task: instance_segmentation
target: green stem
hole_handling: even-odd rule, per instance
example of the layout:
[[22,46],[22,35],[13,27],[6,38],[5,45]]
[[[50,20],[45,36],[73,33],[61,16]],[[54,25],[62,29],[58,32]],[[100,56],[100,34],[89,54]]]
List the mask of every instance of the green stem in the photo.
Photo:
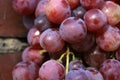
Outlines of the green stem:
[[43,54],[47,52],[47,50],[40,50],[40,54]]
[[69,58],[70,52],[68,47],[66,53],[67,54],[66,57],[66,75],[68,73],[69,61],[70,59]]
[[62,60],[63,58],[66,54],[67,53],[63,53],[57,61],[60,61],[58,62],[62,63]]
[[75,60],[76,60],[76,58],[73,52],[70,52],[70,53],[72,56],[72,61]]

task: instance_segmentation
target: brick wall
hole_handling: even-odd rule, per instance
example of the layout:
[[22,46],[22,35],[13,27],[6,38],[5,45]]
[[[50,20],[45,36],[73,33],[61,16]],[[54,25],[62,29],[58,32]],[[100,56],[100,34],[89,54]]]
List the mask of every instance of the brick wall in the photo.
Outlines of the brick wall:
[[27,45],[26,39],[27,31],[23,25],[22,22],[22,16],[18,14],[13,10],[12,5],[12,0],[0,0],[0,80],[12,80],[12,74],[11,74],[13,67],[17,62],[21,61],[21,55],[22,51]]

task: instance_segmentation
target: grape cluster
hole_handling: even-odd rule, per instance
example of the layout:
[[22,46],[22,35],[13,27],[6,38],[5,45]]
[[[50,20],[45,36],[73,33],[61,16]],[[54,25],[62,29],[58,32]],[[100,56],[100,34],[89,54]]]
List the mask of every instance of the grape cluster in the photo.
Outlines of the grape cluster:
[[120,80],[120,0],[13,0],[13,7],[16,12],[22,15],[23,15],[23,22],[24,26],[28,29],[28,33],[27,38],[29,45],[27,48],[25,48],[22,54],[22,61],[15,65],[12,72],[13,80]]

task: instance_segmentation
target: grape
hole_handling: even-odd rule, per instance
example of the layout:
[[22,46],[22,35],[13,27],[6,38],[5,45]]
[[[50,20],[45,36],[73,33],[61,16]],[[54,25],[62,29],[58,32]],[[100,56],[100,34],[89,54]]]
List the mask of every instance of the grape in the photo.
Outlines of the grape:
[[71,9],[73,9],[77,7],[79,4],[80,6],[80,0],[67,0],[69,4]]
[[26,29],[30,30],[34,25],[34,18],[31,18],[27,16],[23,16],[23,23]]
[[[81,52],[86,52],[90,50],[90,49],[94,47],[95,43],[95,37],[92,33],[88,33],[86,36],[81,42],[73,44],[70,45],[72,49],[76,52],[80,53]],[[89,44],[89,45],[88,46],[88,44]],[[87,46],[86,47],[86,45],[87,45]]]
[[35,63],[31,62],[18,62],[20,63],[16,64],[12,72],[13,80],[35,80],[38,76],[38,70],[39,68]]
[[[70,7],[67,1],[68,0],[49,0],[49,1],[46,7],[45,11],[47,16],[50,21],[56,24],[60,24],[63,20],[71,16],[71,12]],[[57,4],[56,5],[56,3],[57,3]]]
[[41,46],[41,47],[49,52],[54,52],[52,53],[62,50],[62,48],[63,48],[65,43],[64,42],[60,35],[59,31],[55,28],[50,28],[46,30],[41,34],[39,41]]
[[39,65],[41,65],[45,59],[45,54],[44,56],[41,52],[40,54],[40,49],[39,48],[35,48],[30,46],[30,47],[25,48],[22,54],[22,60],[25,62],[30,62],[31,61]]
[[86,70],[86,71],[89,75],[90,77],[91,75],[91,79],[89,80],[104,80],[103,76],[102,75],[99,71],[92,67],[88,67]]
[[79,18],[83,18],[83,17],[86,12],[86,10],[81,6],[78,7],[74,9],[73,8],[72,15]]
[[99,47],[106,51],[113,51],[117,49],[120,45],[120,31],[116,26],[115,28],[109,25],[107,25],[108,28],[107,29],[103,34],[98,36],[96,39],[96,41]]
[[50,0],[40,0],[36,8],[35,13],[36,18],[37,17],[42,14],[45,14],[45,8],[47,5],[49,1]]
[[38,0],[13,0],[12,2],[14,10],[20,14],[25,15],[31,15],[34,11],[36,7]]
[[116,59],[120,61],[120,47],[119,47],[116,52],[115,55]]
[[47,18],[45,14],[42,14],[38,16],[34,21],[35,27],[36,27],[41,31],[43,31],[51,27],[52,25],[52,24]]
[[64,80],[90,80],[88,76],[88,75],[84,69],[80,68],[79,70],[70,70],[66,76],[66,79]]
[[99,68],[99,67],[107,58],[107,54],[110,52],[106,52],[102,50],[97,46],[92,50],[90,51],[85,53],[84,56],[84,61],[90,66],[94,67]]
[[104,80],[120,80],[120,62],[116,60],[112,59],[109,59],[105,61],[104,62],[101,66],[100,69],[100,71],[103,76]]
[[84,16],[85,24],[86,22],[88,31],[95,32],[97,32],[103,28],[107,23],[107,18],[105,14],[99,9],[91,9],[87,11]]
[[71,44],[80,42],[81,41],[84,39],[87,33],[87,29],[85,24],[83,20],[75,17],[70,17],[66,19],[61,23],[59,30],[60,32],[60,34],[63,39],[64,40],[69,43]]
[[63,65],[58,62],[54,60],[48,60],[47,62],[43,63],[43,64],[39,70],[39,76],[41,80],[63,80],[65,76],[65,69]]
[[106,1],[102,9],[102,10],[105,14],[107,16],[108,22],[110,25],[115,25],[120,22],[120,6],[117,4],[111,1]]
[[27,38],[28,43],[32,46],[41,48],[39,41],[39,40],[41,33],[38,29],[33,27],[33,28],[30,29],[28,33]]
[[77,70],[81,68],[84,68],[84,64],[83,66],[82,61],[78,60],[74,60],[70,62],[69,66],[69,70]]
[[80,0],[81,5],[85,8],[88,9],[97,8],[101,8],[104,2],[104,0]]

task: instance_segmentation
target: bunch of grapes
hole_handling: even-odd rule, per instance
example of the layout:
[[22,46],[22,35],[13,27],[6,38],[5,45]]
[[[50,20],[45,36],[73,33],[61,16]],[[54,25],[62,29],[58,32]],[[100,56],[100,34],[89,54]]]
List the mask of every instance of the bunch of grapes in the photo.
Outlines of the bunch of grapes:
[[13,80],[120,80],[120,0],[13,0],[13,7],[15,11],[22,15],[23,15],[23,23],[25,27],[29,30],[28,33],[27,38],[29,45],[23,52],[22,55],[22,61],[15,65],[15,66],[12,72],[13,78]]

